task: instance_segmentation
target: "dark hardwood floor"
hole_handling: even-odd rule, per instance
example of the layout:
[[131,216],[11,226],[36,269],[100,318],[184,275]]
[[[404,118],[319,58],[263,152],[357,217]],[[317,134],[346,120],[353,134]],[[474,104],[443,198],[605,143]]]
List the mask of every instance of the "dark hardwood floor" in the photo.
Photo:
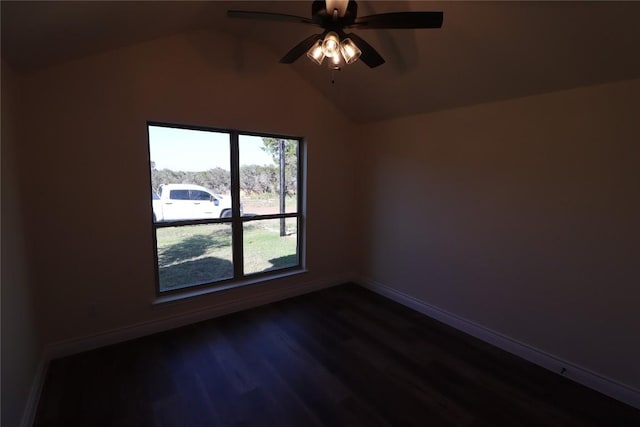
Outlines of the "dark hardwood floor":
[[37,413],[35,426],[457,426],[640,426],[640,411],[588,389],[441,324],[422,315],[354,285],[344,285],[300,297],[51,362]]

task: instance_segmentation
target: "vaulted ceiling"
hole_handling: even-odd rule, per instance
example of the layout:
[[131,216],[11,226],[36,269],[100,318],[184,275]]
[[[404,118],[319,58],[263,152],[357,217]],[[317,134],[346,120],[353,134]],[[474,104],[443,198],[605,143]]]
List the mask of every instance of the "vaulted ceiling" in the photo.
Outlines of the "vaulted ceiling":
[[[595,84],[640,77],[640,2],[436,2],[414,1],[361,1],[359,5],[359,16],[396,11],[444,10],[444,27],[436,30],[361,30],[356,32],[377,49],[388,62],[373,70],[359,62],[334,73],[326,66],[317,66],[303,57],[293,65],[267,64],[263,66],[292,67],[354,121],[365,122]],[[319,30],[315,27],[299,24],[229,19],[225,14],[228,9],[268,11],[309,17],[311,1],[163,2],[13,2],[2,1],[2,58],[16,69],[27,73],[58,63],[107,50],[176,33],[203,29],[228,33],[239,39],[262,45],[274,54],[274,63],[295,44]]]

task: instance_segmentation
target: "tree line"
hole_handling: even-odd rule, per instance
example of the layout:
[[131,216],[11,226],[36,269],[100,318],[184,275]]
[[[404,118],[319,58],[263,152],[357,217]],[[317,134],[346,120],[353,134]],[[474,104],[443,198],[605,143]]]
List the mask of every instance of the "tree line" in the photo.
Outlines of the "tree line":
[[[275,194],[280,192],[280,160],[279,141],[271,138],[263,138],[264,148],[273,158],[275,165],[246,165],[240,166],[240,190],[246,195],[270,193]],[[188,171],[176,171],[168,169],[156,169],[155,162],[151,161],[151,178],[153,191],[157,193],[161,184],[175,184],[179,183],[200,185],[211,190],[216,193],[225,194],[230,193],[230,172],[219,167],[203,171],[194,172]],[[283,148],[283,154],[286,160],[285,165],[285,190],[287,195],[295,195],[297,191],[297,144],[293,141],[284,141]]]
[[[194,172],[188,171],[176,171],[168,169],[157,170],[152,161],[151,178],[153,191],[158,193],[159,185],[173,183],[196,184],[207,188],[216,193],[225,194],[230,192],[230,172],[221,168],[216,168],[203,171]],[[279,193],[279,167],[273,166],[245,165],[240,167],[240,190],[246,194]],[[287,180],[287,194],[296,194],[295,181]]]

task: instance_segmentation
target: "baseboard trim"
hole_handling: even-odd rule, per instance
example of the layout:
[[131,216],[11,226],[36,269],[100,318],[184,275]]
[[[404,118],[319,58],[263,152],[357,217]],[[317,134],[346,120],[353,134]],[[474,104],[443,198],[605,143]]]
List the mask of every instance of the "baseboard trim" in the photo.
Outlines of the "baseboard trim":
[[348,281],[347,276],[304,282],[297,282],[293,285],[275,289],[264,286],[256,287],[256,291],[249,296],[241,297],[235,300],[226,300],[218,304],[209,305],[205,308],[176,315],[139,323],[98,333],[93,335],[70,339],[50,344],[45,347],[45,357],[50,360],[130,340],[184,326],[217,317],[252,308],[337,285]]
[[360,278],[354,282],[363,287],[461,331],[466,333],[535,364],[572,380],[576,382],[636,408],[640,409],[640,391],[634,388],[596,373],[509,337],[469,320],[427,303],[373,280]]
[[352,275],[345,275],[304,282],[280,288],[274,290],[264,286],[250,296],[209,306],[203,309],[192,311],[178,315],[147,321],[124,327],[110,330],[87,336],[57,342],[45,346],[42,357],[37,369],[19,427],[30,427],[34,423],[38,405],[46,377],[48,367],[51,360],[110,345],[173,329],[217,317],[275,302],[352,281]]
[[20,427],[31,427],[34,423],[37,410],[46,376],[48,365],[48,361],[45,357],[41,357],[40,362],[38,363],[32,384],[25,406],[20,424]]

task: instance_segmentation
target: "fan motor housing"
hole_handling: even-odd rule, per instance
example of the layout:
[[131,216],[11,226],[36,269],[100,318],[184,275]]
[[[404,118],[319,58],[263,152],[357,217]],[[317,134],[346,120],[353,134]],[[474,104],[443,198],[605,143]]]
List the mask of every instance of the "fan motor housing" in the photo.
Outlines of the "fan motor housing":
[[354,23],[357,16],[357,4],[355,0],[349,1],[345,15],[341,17],[339,17],[334,21],[332,13],[326,9],[326,2],[323,0],[316,0],[312,2],[311,11],[312,20],[325,29],[332,29],[341,28],[347,25],[350,25]]

